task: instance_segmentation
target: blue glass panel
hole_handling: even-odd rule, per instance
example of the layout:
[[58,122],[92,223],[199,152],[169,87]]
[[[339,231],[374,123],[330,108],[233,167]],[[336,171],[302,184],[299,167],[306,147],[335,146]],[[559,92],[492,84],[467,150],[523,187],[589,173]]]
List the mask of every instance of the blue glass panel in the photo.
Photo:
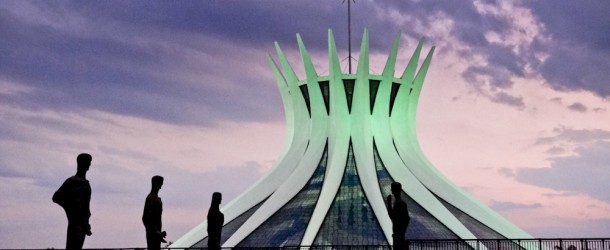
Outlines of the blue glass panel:
[[518,244],[510,242],[502,241],[501,243],[491,239],[506,239],[506,238],[494,230],[467,214],[462,211],[439,197],[437,198],[461,223],[479,239],[483,239],[482,242],[488,249],[492,250],[501,249],[505,249],[509,247],[511,249],[518,249],[522,248]]
[[348,112],[352,113],[351,112],[351,110],[353,95],[355,83],[355,79],[343,79],[344,89],[346,93],[346,97],[348,106]]
[[391,116],[393,108],[394,103],[396,99],[398,91],[401,85],[401,84],[394,82],[393,81],[392,86],[390,98],[390,107],[389,112],[390,110],[390,116]]
[[369,86],[370,94],[369,92],[370,98],[370,112],[372,115],[373,111],[377,93],[379,88],[380,82],[379,80],[374,80],[370,79],[369,82]]
[[236,246],[239,247],[272,247],[295,246],[299,246],[317,202],[324,179],[326,169],[327,157],[327,149],[325,149],[322,157],[315,171],[307,184],[301,189],[299,193],[247,237]]
[[[406,202],[408,207],[409,215],[411,219],[406,232],[406,239],[422,240],[427,239],[458,239],[458,236],[449,229],[403,191],[402,196],[403,200],[406,196]],[[377,176],[383,197],[386,197],[391,194],[391,183],[395,181],[391,178],[378,154],[376,146],[374,146],[375,167],[376,167]]]
[[304,84],[299,86],[305,100],[309,115],[311,116],[310,98],[309,96],[308,89],[306,84]]
[[[246,220],[250,218],[250,216],[267,200],[265,199],[255,206],[251,208],[230,222],[224,225],[222,229],[221,236],[221,245],[225,243],[237,230]],[[207,236],[192,246],[193,247],[208,248],[208,238]]]
[[472,217],[462,211],[439,197],[436,197],[455,217],[479,239],[507,239],[503,236]]
[[323,97],[325,105],[327,112],[328,115],[329,113],[329,100],[330,96],[329,89],[329,81],[320,81],[319,84]]
[[389,245],[376,218],[365,196],[359,180],[351,144],[350,143],[344,175],[337,194],[329,210],[312,245],[348,245],[352,246],[365,245]]

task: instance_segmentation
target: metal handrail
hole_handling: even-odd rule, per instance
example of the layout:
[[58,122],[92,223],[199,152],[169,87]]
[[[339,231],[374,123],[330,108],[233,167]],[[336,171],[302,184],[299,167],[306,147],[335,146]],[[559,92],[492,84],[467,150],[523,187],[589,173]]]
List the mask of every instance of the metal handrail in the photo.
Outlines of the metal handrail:
[[[464,249],[479,250],[524,250],[528,249],[551,250],[610,250],[610,238],[531,238],[529,239],[457,239],[453,240],[441,239],[409,240],[409,250],[432,250],[436,249],[441,250],[460,250]],[[270,247],[247,247],[223,248],[224,249],[264,250],[368,250],[379,250],[392,249],[391,245],[316,245],[314,246],[292,246]],[[145,250],[145,247],[126,247],[124,248],[85,248],[88,250]],[[181,248],[175,248],[171,246],[160,248],[166,250],[206,250],[209,248],[203,247]],[[15,248],[11,249],[0,249],[1,250],[61,250],[58,248],[43,248],[39,249],[31,248]]]

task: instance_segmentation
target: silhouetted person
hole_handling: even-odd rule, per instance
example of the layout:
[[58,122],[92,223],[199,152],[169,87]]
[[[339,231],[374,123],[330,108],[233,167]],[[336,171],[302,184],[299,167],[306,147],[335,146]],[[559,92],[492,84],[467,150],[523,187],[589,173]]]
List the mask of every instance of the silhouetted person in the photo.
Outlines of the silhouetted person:
[[405,239],[406,230],[410,220],[410,216],[409,216],[406,202],[401,199],[401,192],[402,190],[400,182],[395,182],[391,184],[391,191],[395,199],[394,204],[392,204],[392,195],[388,195],[387,200],[387,206],[389,215],[392,221],[393,227],[393,240],[395,249],[407,249],[407,243]]
[[89,220],[91,214],[90,211],[91,187],[88,180],[86,178],[86,174],[91,164],[92,156],[85,153],[77,155],[77,171],[76,175],[69,177],[53,195],[52,200],[63,208],[67,216],[68,222],[66,245],[66,249],[70,250],[77,249],[82,249],[86,235],[92,235]]
[[163,177],[157,175],[157,176],[152,177],[151,182],[152,186],[151,191],[147,197],[145,201],[144,209],[142,219],[144,225],[146,229],[146,233],[147,247],[150,250],[159,250],[162,242],[165,243],[166,232],[162,230],[162,214],[163,206],[161,198],[158,195],[158,193],[161,188],[163,184]]
[[207,228],[209,240],[208,241],[208,249],[212,250],[216,250],[220,249],[221,232],[224,221],[224,215],[220,212],[219,207],[221,203],[222,197],[221,193],[217,192],[214,192],[212,198],[211,206],[208,212],[207,218],[208,224]]

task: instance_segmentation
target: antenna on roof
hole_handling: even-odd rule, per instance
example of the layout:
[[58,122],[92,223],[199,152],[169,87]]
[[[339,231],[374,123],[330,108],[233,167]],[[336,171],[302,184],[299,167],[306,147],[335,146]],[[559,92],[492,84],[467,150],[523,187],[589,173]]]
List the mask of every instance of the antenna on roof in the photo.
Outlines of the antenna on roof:
[[348,19],[348,66],[349,74],[353,73],[352,72],[352,60],[353,58],[351,54],[351,2],[353,1],[355,4],[355,0],[347,0],[343,0],[343,3],[345,3],[345,1],[347,1]]

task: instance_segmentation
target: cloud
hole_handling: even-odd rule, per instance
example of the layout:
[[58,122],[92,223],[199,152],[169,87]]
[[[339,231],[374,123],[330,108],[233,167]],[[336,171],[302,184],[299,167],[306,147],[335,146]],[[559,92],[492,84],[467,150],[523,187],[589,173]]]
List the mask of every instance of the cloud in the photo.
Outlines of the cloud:
[[561,154],[566,152],[566,149],[561,147],[554,146],[550,148],[545,152],[548,154],[552,155],[556,155]]
[[597,51],[589,47],[584,47],[576,45],[564,44],[552,44],[549,49],[549,56],[540,66],[538,70],[541,74],[554,89],[565,91],[590,91],[601,97],[606,97],[610,96],[610,87],[608,84],[607,74],[603,71],[610,67],[610,49]]
[[[9,4],[2,11],[0,29],[6,38],[0,49],[6,56],[0,57],[0,63],[8,66],[0,70],[0,81],[7,81],[21,88],[34,89],[30,94],[6,97],[5,102],[30,108],[93,109],[179,124],[212,124],[224,120],[262,121],[281,118],[281,113],[274,107],[281,107],[270,72],[266,65],[264,53],[273,50],[272,43],[276,40],[288,51],[296,48],[294,33],[301,33],[311,53],[327,51],[326,30],[332,28],[341,51],[345,50],[347,37],[345,30],[345,5],[324,1],[314,4],[294,2],[263,3],[256,1],[235,1],[230,4],[209,2],[174,4],[162,3],[105,1],[84,3],[67,2],[50,4],[42,2],[18,2]],[[572,14],[576,21],[567,21],[544,6],[549,3],[424,1],[380,2],[362,1],[352,6],[354,16],[367,18],[352,18],[356,35],[366,26],[375,37],[393,37],[400,29],[409,38],[427,37],[444,50],[453,50],[466,56],[483,58],[483,62],[472,60],[461,75],[492,101],[521,109],[525,106],[522,97],[507,94],[514,77],[524,77],[530,69],[540,70],[553,87],[568,90],[589,90],[602,95],[609,88],[604,75],[610,56],[604,55],[604,36],[582,32],[574,23],[585,22],[587,30],[606,29],[599,25],[605,20],[595,4],[584,4],[578,7],[596,14],[590,21],[584,14]],[[385,53],[391,45],[384,39],[371,39],[371,51]],[[564,53],[562,41],[578,42],[584,50]],[[586,35],[599,44],[600,53],[590,53],[590,40],[574,38],[578,35]],[[254,98],[276,99],[275,103],[262,106]],[[448,26],[448,33],[435,33],[435,25]],[[561,25],[569,25],[571,31],[566,34],[557,31]],[[226,65],[240,65],[240,75]],[[541,64],[539,52],[548,54],[548,58]],[[561,3],[561,10],[571,10],[569,3]],[[556,40],[546,41],[546,32]]]
[[509,72],[502,68],[494,67],[489,67],[471,66],[462,73],[462,77],[468,82],[472,84],[480,85],[484,85],[488,84],[500,88],[506,88],[510,87],[514,83],[510,80],[510,76]]
[[18,177],[16,178],[28,177],[20,171],[12,167],[4,162],[0,162],[0,176],[3,177],[11,178]]
[[[610,10],[610,6],[605,2],[599,1],[576,2],[568,0],[559,0],[552,3],[544,2],[536,2],[526,1],[522,3],[526,6],[529,7],[536,16],[538,20],[545,24],[545,28],[556,40],[564,40],[574,44],[584,44],[596,49],[610,49],[610,41],[608,41],[607,36],[603,31],[608,29],[608,23],[610,23],[610,18],[607,14]],[[553,9],[548,8],[553,6]]]
[[[597,219],[591,220],[567,221],[561,224],[556,224],[548,226],[543,225],[527,229],[531,234],[541,238],[603,238],[607,237],[607,233],[610,229],[608,225],[610,225],[610,219]],[[602,243],[594,240],[589,242],[589,247],[596,248],[595,244]],[[580,242],[576,243],[569,243],[576,245],[580,244]],[[603,248],[601,245],[599,248]]]
[[495,210],[500,211],[510,210],[521,209],[532,209],[543,208],[542,204],[538,203],[528,204],[515,203],[511,202],[507,202],[491,201],[490,207]]
[[569,108],[570,110],[583,113],[587,111],[589,109],[586,106],[581,103],[577,102],[574,103],[568,106],[568,110]]
[[610,18],[607,14],[610,10],[610,5],[602,1],[593,1],[577,2],[566,0],[548,2],[540,2],[524,1],[524,5],[531,9],[538,21],[544,24],[545,30],[552,38],[551,42],[547,44],[545,48],[550,56],[541,64],[539,69],[545,79],[556,89],[574,91],[587,90],[603,97],[610,96],[610,88],[605,70],[610,67],[610,40],[606,39],[609,28]]
[[513,83],[510,74],[506,69],[495,67],[481,67],[471,66],[462,73],[462,77],[469,83],[475,85],[475,89],[477,93],[487,98],[493,102],[510,106],[518,109],[522,109],[526,106],[522,97],[517,97],[508,93],[503,89],[508,89]]
[[[179,43],[171,33],[159,34],[161,30],[145,32],[137,29],[127,37],[107,35],[102,31],[106,28],[88,16],[83,16],[81,21],[91,25],[86,33],[72,28],[31,21],[10,11],[2,10],[0,30],[7,37],[0,46],[0,51],[7,51],[6,56],[0,57],[0,80],[29,91],[18,94],[2,93],[4,103],[34,110],[51,109],[84,112],[88,110],[98,110],[178,124],[213,124],[223,120],[242,120],[259,121],[281,119],[279,95],[265,60],[264,51],[247,48],[237,49],[238,44],[199,36],[183,37]],[[117,28],[117,32],[128,32],[135,24],[125,23]],[[261,105],[260,98],[271,100]],[[109,23],[122,23],[116,20],[108,20]],[[238,69],[227,66],[242,66]]]
[[570,191],[563,191],[561,192],[551,193],[547,193],[541,194],[544,196],[549,198],[564,197],[568,197],[580,195],[579,194],[578,192]]
[[525,105],[522,97],[518,97],[512,96],[508,94],[505,92],[499,92],[494,95],[492,99],[493,102],[504,104],[515,107],[520,109],[524,109]]
[[610,162],[610,141],[598,141],[590,145],[577,148],[575,151],[578,155],[572,156],[551,158],[551,168],[523,168],[518,170],[515,177],[518,181],[542,187],[550,188],[559,191],[576,192],[589,195],[594,198],[610,202],[610,194],[606,191],[610,189],[610,174],[608,162]]
[[[451,46],[463,56],[470,59],[467,63],[467,68],[462,75],[466,81],[476,85],[484,84],[489,88],[507,89],[511,87],[513,77],[528,77],[539,74],[547,81],[552,88],[565,91],[589,91],[603,97],[610,96],[610,87],[605,69],[610,68],[610,43],[607,38],[610,8],[607,4],[593,1],[582,3],[562,0],[558,2],[504,1],[471,2],[453,1],[403,1],[399,3],[383,3],[379,4],[405,11],[404,16],[411,16],[411,20],[424,20],[439,13],[451,20],[450,33],[436,40],[446,42],[445,49]],[[482,58],[483,62],[478,62],[473,58]],[[493,101],[493,95],[485,95]],[[479,85],[476,90],[482,90]]]
[[567,142],[573,144],[578,144],[594,142],[601,140],[610,140],[610,131],[599,129],[593,129],[589,130],[585,129],[574,129],[561,126],[552,130],[557,135],[546,137],[541,137],[536,140],[535,145],[543,145],[552,144],[558,142]]
[[[400,2],[379,3],[385,8],[399,9],[406,21],[414,21],[415,30],[429,37],[431,41],[440,47],[441,54],[445,51],[452,51],[465,60],[461,62],[465,68],[461,74],[462,78],[479,94],[493,102],[521,109],[525,108],[525,103],[522,97],[509,94],[516,78],[528,77],[535,66],[540,64],[540,59],[537,53],[537,44],[546,38],[529,11],[516,2],[496,1],[481,1],[477,2],[461,1],[404,1]],[[437,26],[444,27],[447,32],[436,34]],[[423,24],[416,20],[428,20]]]
[[515,170],[511,168],[510,168],[502,167],[504,168],[499,168],[498,171],[499,174],[506,177],[514,177],[515,175]]
[[[319,6],[298,2],[262,3],[254,1],[239,1],[230,5],[214,3],[154,4],[137,2],[108,2],[77,4],[70,2],[56,4],[17,2],[2,10],[0,29],[7,38],[0,46],[0,51],[5,51],[8,56],[0,57],[0,64],[8,66],[0,68],[0,80],[18,88],[30,90],[18,95],[0,92],[4,103],[34,110],[58,110],[84,112],[95,110],[177,124],[215,125],[222,121],[259,121],[278,120],[282,118],[281,105],[271,72],[267,65],[265,53],[273,51],[273,41],[278,40],[286,51],[296,48],[295,34],[301,32],[310,52],[327,50],[326,33],[328,28],[335,28],[335,40],[345,41],[343,5],[324,2]],[[387,21],[373,15],[371,22],[375,36],[393,37],[399,29],[388,29]],[[371,39],[371,51],[386,50],[391,44],[387,39]],[[370,1],[354,5],[354,11],[372,8]],[[365,27],[363,21],[355,19],[355,26]],[[345,49],[344,43],[338,43],[339,47]],[[294,19],[307,21],[287,22]],[[310,18],[314,16],[327,18]]]
[[561,104],[563,101],[561,97],[553,97],[555,98],[551,98],[550,101],[557,104]]

